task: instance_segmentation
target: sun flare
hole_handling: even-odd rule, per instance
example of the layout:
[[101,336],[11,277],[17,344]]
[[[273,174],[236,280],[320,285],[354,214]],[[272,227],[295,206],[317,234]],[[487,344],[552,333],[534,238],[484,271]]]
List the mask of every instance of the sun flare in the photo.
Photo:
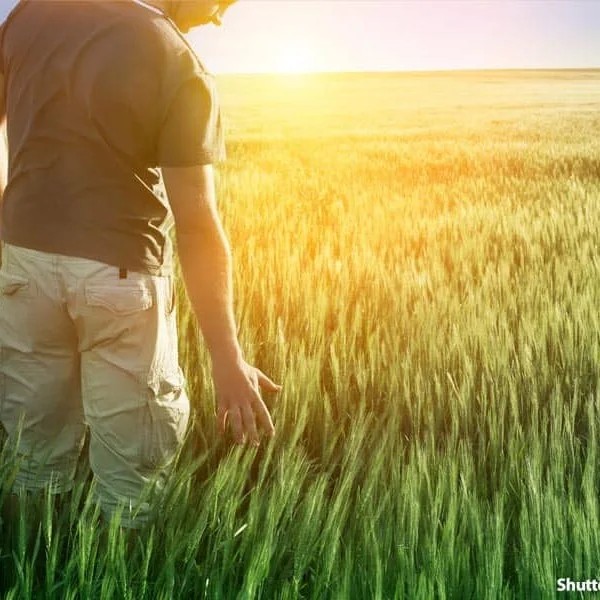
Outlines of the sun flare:
[[283,48],[277,62],[277,71],[281,73],[304,73],[316,70],[316,57],[314,51],[309,47],[300,43],[296,44],[292,43]]

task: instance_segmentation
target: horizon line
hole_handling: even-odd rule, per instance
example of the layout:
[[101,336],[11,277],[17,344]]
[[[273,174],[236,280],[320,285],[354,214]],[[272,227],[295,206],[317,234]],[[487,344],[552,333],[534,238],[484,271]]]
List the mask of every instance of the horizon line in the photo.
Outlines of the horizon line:
[[257,76],[261,75],[278,76],[288,76],[293,77],[305,75],[321,75],[380,74],[420,74],[453,73],[518,72],[558,72],[581,72],[600,71],[600,65],[596,66],[584,67],[503,67],[481,68],[446,68],[424,69],[390,69],[368,70],[333,70],[293,71],[280,71],[276,70],[270,71],[212,71],[213,74],[227,76]]

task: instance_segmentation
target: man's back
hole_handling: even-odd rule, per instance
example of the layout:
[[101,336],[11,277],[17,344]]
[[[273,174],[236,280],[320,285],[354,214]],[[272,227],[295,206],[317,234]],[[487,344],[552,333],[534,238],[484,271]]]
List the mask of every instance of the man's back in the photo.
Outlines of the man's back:
[[[13,244],[44,251],[93,259],[132,270],[157,274],[169,268],[170,258],[168,206],[153,190],[159,179],[155,166],[172,164],[179,167],[220,158],[220,127],[211,79],[178,32],[158,10],[134,2],[89,0],[84,2],[22,1],[9,16],[0,39],[7,94],[8,135],[10,150],[9,182],[4,197],[2,239]],[[185,139],[191,123],[204,124],[214,139],[200,149],[198,139]]]

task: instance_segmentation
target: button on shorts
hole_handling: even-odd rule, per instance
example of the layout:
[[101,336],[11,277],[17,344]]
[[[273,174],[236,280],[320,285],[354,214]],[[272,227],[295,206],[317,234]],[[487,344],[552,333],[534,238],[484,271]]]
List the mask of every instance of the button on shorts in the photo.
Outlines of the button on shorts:
[[32,491],[49,485],[53,494],[70,490],[88,427],[90,432],[89,461],[95,480],[94,490],[103,512],[109,516],[121,509],[123,526],[139,527],[151,516],[148,489],[160,490],[185,437],[191,410],[178,360],[173,278],[130,272],[123,278],[119,268],[91,260],[41,252],[4,243],[2,247],[2,264],[0,270],[0,419],[12,442],[17,445],[20,467],[14,486]]

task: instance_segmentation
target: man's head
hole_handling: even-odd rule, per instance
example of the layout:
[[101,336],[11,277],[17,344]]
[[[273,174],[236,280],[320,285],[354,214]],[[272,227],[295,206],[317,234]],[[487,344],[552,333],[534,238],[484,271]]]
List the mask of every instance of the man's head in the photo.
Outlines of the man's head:
[[164,0],[163,5],[167,13],[176,24],[181,31],[185,33],[194,27],[211,23],[217,25],[221,25],[222,18],[228,7],[237,1],[235,0]]

